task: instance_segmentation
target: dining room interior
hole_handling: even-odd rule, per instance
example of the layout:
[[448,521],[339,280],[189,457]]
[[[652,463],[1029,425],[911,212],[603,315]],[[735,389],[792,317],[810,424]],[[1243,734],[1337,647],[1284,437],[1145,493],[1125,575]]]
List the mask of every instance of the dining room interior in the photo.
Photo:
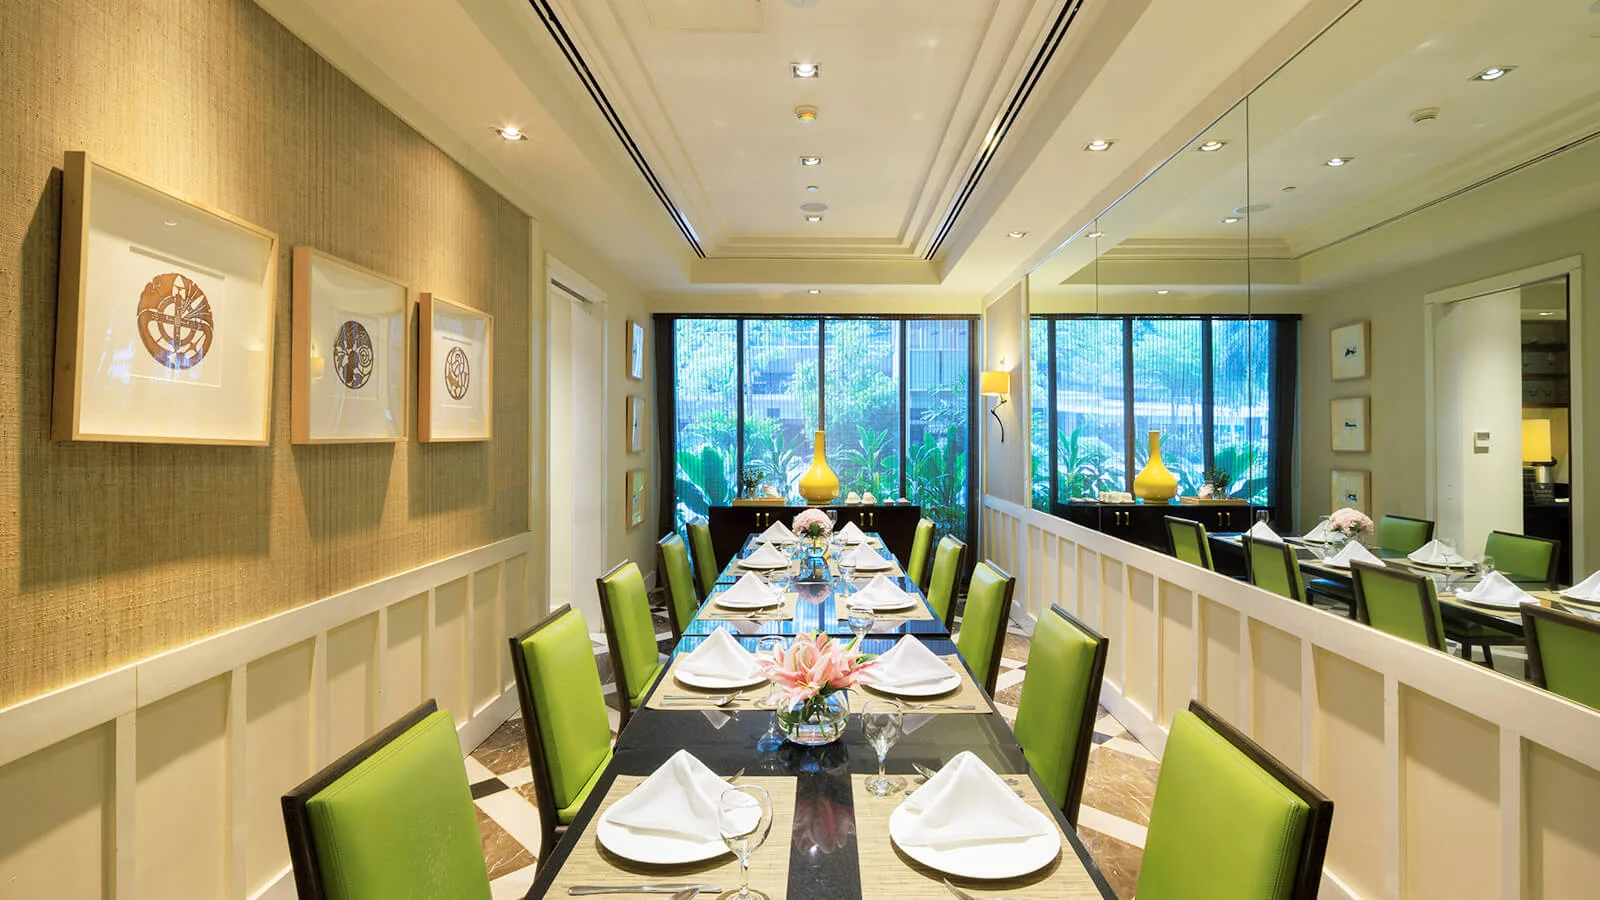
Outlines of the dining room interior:
[[1,165],[0,316],[0,451],[11,513],[1,525],[0,898],[502,898],[650,894],[681,900],[847,898],[1569,898],[1593,894],[1600,857],[1600,522],[1586,521],[1600,457],[1600,3],[1589,0],[989,0],[947,4],[830,0],[115,0],[0,3]]

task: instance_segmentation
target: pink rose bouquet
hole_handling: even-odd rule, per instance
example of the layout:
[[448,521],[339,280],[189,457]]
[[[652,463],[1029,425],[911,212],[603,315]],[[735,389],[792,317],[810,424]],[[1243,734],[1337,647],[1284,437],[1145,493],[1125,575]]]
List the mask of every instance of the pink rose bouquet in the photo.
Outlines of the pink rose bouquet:
[[792,530],[796,536],[809,538],[815,540],[825,537],[832,532],[832,524],[823,511],[816,509],[806,509],[799,513],[793,521]]
[[1347,539],[1354,539],[1363,534],[1371,534],[1374,530],[1374,523],[1367,515],[1353,508],[1347,507],[1334,511],[1329,518],[1329,527],[1338,532]]
[[783,706],[800,708],[795,718],[799,720],[810,718],[820,711],[824,697],[857,686],[862,674],[874,665],[873,657],[857,652],[855,639],[845,643],[820,633],[798,635],[788,647],[773,656],[758,659],[763,671],[779,689]]

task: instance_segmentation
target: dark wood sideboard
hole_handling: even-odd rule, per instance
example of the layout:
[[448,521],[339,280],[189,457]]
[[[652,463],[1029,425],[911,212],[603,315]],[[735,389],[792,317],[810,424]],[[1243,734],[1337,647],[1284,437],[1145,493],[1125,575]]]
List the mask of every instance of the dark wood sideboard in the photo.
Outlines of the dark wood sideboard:
[[813,507],[796,506],[743,505],[739,506],[712,506],[708,518],[718,567],[726,567],[737,553],[750,533],[763,531],[774,522],[781,521],[789,527],[798,513],[807,508],[837,511],[836,528],[853,521],[862,531],[877,532],[902,566],[907,566],[916,525],[923,513],[920,505],[840,505]]
[[1252,526],[1256,512],[1262,510],[1271,511],[1269,507],[1225,504],[1183,504],[1178,502],[1150,504],[1141,501],[1130,504],[1087,502],[1056,503],[1055,514],[1070,521],[1108,534],[1126,541],[1163,552],[1170,552],[1170,540],[1163,520],[1169,516],[1197,521],[1205,527],[1208,533],[1246,531]]

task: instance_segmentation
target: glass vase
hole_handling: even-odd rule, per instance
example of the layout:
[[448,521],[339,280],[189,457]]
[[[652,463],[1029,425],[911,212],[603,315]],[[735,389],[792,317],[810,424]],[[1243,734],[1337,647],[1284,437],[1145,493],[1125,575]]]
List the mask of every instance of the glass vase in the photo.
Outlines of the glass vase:
[[849,717],[849,691],[840,690],[777,710],[775,714],[779,728],[788,740],[800,745],[817,746],[837,741],[843,736]]

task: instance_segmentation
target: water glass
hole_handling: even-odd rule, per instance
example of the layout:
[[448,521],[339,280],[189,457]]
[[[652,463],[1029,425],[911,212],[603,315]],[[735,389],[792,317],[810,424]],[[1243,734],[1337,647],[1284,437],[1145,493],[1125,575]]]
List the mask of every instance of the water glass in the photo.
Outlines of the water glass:
[[1270,518],[1269,512],[1264,509],[1259,509],[1254,512],[1254,516],[1253,516],[1255,524],[1267,525]]
[[738,858],[741,866],[741,887],[739,892],[728,897],[727,900],[763,900],[762,895],[749,891],[749,858],[766,840],[771,830],[773,815],[771,797],[765,789],[752,785],[742,785],[725,790],[719,798],[718,813],[719,832],[724,843]]
[[851,604],[847,606],[847,624],[851,631],[856,637],[858,643],[870,632],[875,623],[875,616],[872,608],[864,604]]
[[886,755],[903,734],[903,713],[899,704],[891,701],[871,700],[866,703],[862,715],[863,732],[877,753],[879,762],[878,774],[864,785],[874,796],[887,797],[897,793],[904,788],[906,783],[904,778],[885,775]]
[[1495,571],[1495,561],[1492,555],[1486,554],[1482,554],[1476,561],[1476,566],[1477,574],[1481,577],[1486,577],[1491,573]]

